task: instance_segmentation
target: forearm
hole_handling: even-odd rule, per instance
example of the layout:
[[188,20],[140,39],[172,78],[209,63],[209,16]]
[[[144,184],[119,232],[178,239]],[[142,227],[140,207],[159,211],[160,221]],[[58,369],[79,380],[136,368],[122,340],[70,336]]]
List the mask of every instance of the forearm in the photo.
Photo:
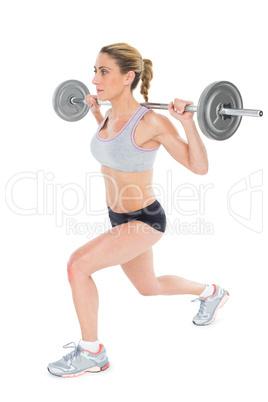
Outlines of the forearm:
[[205,147],[199,134],[194,121],[190,119],[183,122],[182,123],[188,141],[189,153],[189,164],[192,171],[197,174],[206,174],[208,170],[208,161],[207,152]]
[[100,124],[104,119],[104,118],[101,112],[99,111],[100,112],[92,113],[96,120],[98,124],[99,126]]
[[104,118],[101,112],[100,111],[100,107],[97,102],[97,96],[95,95],[90,95],[90,94],[85,97],[85,101],[89,107],[92,114],[95,118],[98,124],[98,125],[102,122]]

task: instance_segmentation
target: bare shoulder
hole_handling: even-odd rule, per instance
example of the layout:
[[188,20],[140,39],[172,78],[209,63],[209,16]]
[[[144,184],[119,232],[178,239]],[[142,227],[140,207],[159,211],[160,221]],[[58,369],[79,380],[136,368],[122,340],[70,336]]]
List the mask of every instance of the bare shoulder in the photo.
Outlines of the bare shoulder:
[[144,122],[154,126],[163,125],[167,125],[172,124],[169,118],[161,114],[157,113],[151,109],[144,115]]
[[154,137],[167,134],[167,133],[174,134],[178,134],[178,132],[176,128],[170,120],[169,118],[152,110],[149,110],[144,116],[144,123],[148,125],[152,130],[154,133]]

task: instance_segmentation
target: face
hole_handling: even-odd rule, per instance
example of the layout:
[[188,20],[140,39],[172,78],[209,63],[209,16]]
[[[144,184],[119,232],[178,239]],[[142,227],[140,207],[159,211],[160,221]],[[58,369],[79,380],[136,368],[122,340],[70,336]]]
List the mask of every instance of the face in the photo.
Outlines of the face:
[[130,72],[126,74],[121,74],[120,70],[114,59],[105,53],[99,53],[94,68],[94,77],[92,82],[96,87],[98,100],[103,101],[111,101],[116,98],[120,96],[126,89],[126,87],[131,85],[132,79],[134,73]]

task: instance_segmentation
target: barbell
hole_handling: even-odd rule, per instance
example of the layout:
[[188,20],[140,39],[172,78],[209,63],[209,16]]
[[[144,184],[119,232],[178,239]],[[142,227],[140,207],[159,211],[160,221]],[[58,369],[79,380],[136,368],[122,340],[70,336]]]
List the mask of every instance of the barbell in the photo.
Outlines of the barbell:
[[[225,140],[231,137],[237,130],[241,122],[242,116],[259,117],[263,116],[262,110],[243,109],[243,103],[241,95],[237,87],[229,81],[217,81],[207,86],[202,93],[199,99],[197,106],[191,105],[186,106],[185,111],[190,112],[197,112],[197,118],[199,126],[204,135],[211,139],[218,140]],[[90,93],[86,85],[77,80],[67,80],[60,84],[54,92],[52,101],[54,109],[58,116],[67,121],[72,122],[80,120],[88,113],[89,108],[84,98]],[[141,105],[151,109],[167,109],[168,104],[158,103],[141,103]],[[99,105],[111,106],[112,103],[97,101]]]

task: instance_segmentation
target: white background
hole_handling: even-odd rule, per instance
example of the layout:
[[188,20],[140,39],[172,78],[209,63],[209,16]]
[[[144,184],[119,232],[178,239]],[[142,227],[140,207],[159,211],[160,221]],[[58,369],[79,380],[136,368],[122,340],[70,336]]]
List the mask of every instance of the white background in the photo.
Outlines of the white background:
[[[23,397],[30,401],[114,400],[119,401],[205,401],[215,397],[218,401],[245,399],[263,400],[266,387],[265,363],[267,359],[266,337],[267,295],[267,216],[266,212],[267,138],[267,23],[265,1],[167,1],[81,1],[60,0],[40,2],[26,0],[6,2],[1,11],[2,64],[1,129],[1,227],[2,243],[1,264],[2,275],[1,287],[2,389],[8,391],[4,400],[11,401]],[[59,359],[65,352],[61,345],[81,339],[66,272],[66,262],[74,250],[97,235],[82,233],[82,222],[103,224],[108,222],[105,215],[90,216],[84,208],[71,216],[63,216],[63,225],[57,226],[60,213],[76,207],[76,192],[66,189],[75,185],[87,194],[86,202],[105,210],[104,187],[99,178],[86,191],[85,176],[101,170],[90,154],[89,142],[96,129],[96,123],[90,114],[77,123],[67,123],[56,116],[51,103],[53,91],[60,82],[72,78],[82,80],[94,94],[93,69],[98,52],[102,46],[117,42],[126,42],[138,48],[144,58],[152,59],[154,66],[154,77],[148,101],[168,102],[177,97],[197,102],[202,90],[214,80],[232,81],[242,93],[245,108],[264,109],[264,118],[244,118],[236,134],[229,141],[217,142],[202,136],[209,155],[210,170],[206,176],[196,176],[175,162],[164,149],[159,150],[154,171],[154,183],[164,191],[158,198],[167,212],[170,224],[177,222],[180,230],[172,234],[170,229],[154,248],[155,271],[157,275],[174,274],[205,283],[218,283],[230,292],[230,300],[218,313],[216,321],[208,327],[197,327],[191,324],[200,304],[191,302],[194,296],[142,297],[123,274],[120,267],[111,267],[93,275],[100,294],[99,339],[106,347],[111,366],[104,373],[66,380],[50,375],[46,368],[48,363]],[[167,211],[177,188],[182,185],[189,197],[188,201],[180,198],[178,207]],[[75,219],[77,232],[67,232],[67,218]],[[210,186],[204,198],[194,192],[203,186]],[[40,213],[26,216],[26,209],[38,207]],[[205,234],[201,222],[213,229],[213,234]],[[183,131],[179,122],[172,119],[183,137]],[[173,189],[166,183],[172,175]],[[11,185],[15,177],[25,178]],[[15,204],[21,209],[21,214],[13,209]],[[135,97],[142,102],[138,89]]]

